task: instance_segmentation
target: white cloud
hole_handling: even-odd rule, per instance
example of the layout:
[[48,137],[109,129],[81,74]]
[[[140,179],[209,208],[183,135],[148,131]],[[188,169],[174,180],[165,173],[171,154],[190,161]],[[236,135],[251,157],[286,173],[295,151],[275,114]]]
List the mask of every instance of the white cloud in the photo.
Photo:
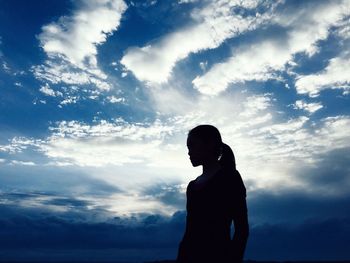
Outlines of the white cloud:
[[39,103],[44,104],[46,104],[46,101],[44,100],[38,100],[37,97],[34,101],[33,99],[33,103],[32,101],[33,105],[38,105]]
[[337,32],[340,37],[344,39],[350,39],[350,25],[348,21],[349,20],[345,20],[343,24],[338,28]]
[[194,87],[202,93],[211,95],[215,95],[227,88],[229,84],[243,82],[252,80],[261,81],[265,81],[269,79],[279,79],[278,71],[284,70],[287,64],[293,60],[293,56],[301,51],[311,56],[318,51],[317,42],[327,38],[331,27],[339,24],[345,16],[350,14],[350,1],[334,1],[325,4],[322,2],[316,2],[313,4],[307,4],[304,8],[300,8],[296,10],[287,10],[274,16],[271,20],[271,24],[275,23],[285,28],[285,33],[280,35],[259,39],[257,43],[250,44],[237,49],[229,59],[224,62],[216,64],[204,75],[196,77],[193,81]]
[[[311,130],[304,125],[312,121],[307,117],[303,116],[285,121],[279,119],[273,112],[273,102],[270,94],[258,95],[251,95],[239,98],[235,93],[236,100],[245,102],[236,106],[232,98],[218,97],[209,100],[204,97],[191,105],[193,109],[179,115],[147,124],[131,124],[121,120],[114,122],[102,121],[94,126],[77,122],[62,122],[56,127],[51,128],[53,133],[45,150],[48,155],[61,158],[68,157],[75,162],[81,165],[95,165],[102,166],[108,164],[125,164],[133,162],[147,163],[151,165],[163,151],[162,165],[167,167],[165,149],[183,149],[184,140],[188,130],[201,123],[212,123],[220,128],[226,139],[239,149],[238,153],[243,156],[253,157],[254,160],[276,159],[281,161],[292,158],[312,158],[314,148],[328,141],[324,134],[332,127],[343,126],[340,130],[336,129],[332,132],[347,141],[350,137],[343,133],[344,126],[350,124],[348,118],[344,116],[333,119],[323,119],[319,128]],[[339,147],[341,144],[335,144],[331,147]],[[180,143],[180,148],[173,147]],[[328,151],[325,146],[322,151]]]
[[39,89],[41,92],[48,96],[56,97],[57,96],[63,96],[62,92],[56,91],[55,91],[52,89],[50,87],[48,83],[47,83]]
[[77,138],[91,137],[109,136],[112,138],[124,137],[132,141],[141,141],[148,138],[153,138],[160,139],[164,136],[171,132],[170,128],[162,124],[159,120],[155,121],[152,125],[148,124],[132,124],[127,122],[122,119],[118,119],[114,122],[108,122],[104,120],[100,121],[100,123],[93,125],[83,124],[74,120],[69,122],[65,121],[60,122],[57,127],[51,127],[50,129],[53,133],[53,137],[57,137],[66,138],[64,137]]
[[51,60],[47,60],[44,64],[32,67],[32,70],[36,78],[42,81],[48,81],[54,84],[62,83],[74,85],[89,85],[93,84],[95,86],[100,90],[109,90],[111,86],[108,82],[106,82],[107,77],[104,73],[100,72],[96,72],[92,73],[89,71],[83,70],[74,66],[74,65],[60,61]]
[[264,95],[255,95],[247,97],[245,104],[246,104],[244,111],[243,111],[239,114],[244,117],[251,117],[255,115],[263,110],[267,109],[271,104],[270,103],[271,100],[268,93]]
[[[223,140],[230,145],[235,153],[238,166],[251,191],[257,188],[277,189],[306,186],[300,178],[293,178],[293,170],[297,165],[314,163],[318,155],[336,149],[350,146],[350,137],[348,132],[350,125],[350,116],[340,116],[324,118],[316,124],[309,117],[303,116],[286,119],[276,111],[272,94],[251,94],[247,93],[225,94],[213,97],[201,96],[194,98],[188,97],[177,90],[179,96],[169,96],[166,104],[173,104],[178,107],[168,108],[167,117],[161,115],[157,121],[146,123],[129,123],[122,119],[114,121],[101,121],[88,124],[77,121],[62,121],[50,128],[51,135],[44,140],[38,140],[19,138],[0,148],[12,153],[21,152],[30,147],[34,147],[49,159],[49,164],[58,166],[69,165],[83,169],[87,174],[101,178],[112,184],[136,193],[146,185],[156,181],[186,183],[201,172],[190,166],[185,143],[188,130],[199,124],[210,123],[218,127],[222,134]],[[154,108],[160,110],[167,105],[157,103],[159,98],[154,97]],[[155,205],[151,199],[149,205]],[[182,104],[185,108],[181,109]]]
[[331,140],[322,140],[328,148],[329,147],[334,148],[348,146],[349,144],[349,140],[350,136],[348,132],[348,131],[350,127],[350,120],[349,116],[337,116],[333,117],[328,117],[323,120],[324,126],[316,130],[316,134],[321,138],[324,139],[326,138]]
[[97,46],[105,42],[108,35],[117,29],[120,23],[121,17],[127,6],[122,0],[84,0],[80,9],[75,11],[71,16],[63,16],[56,22],[43,26],[39,39],[44,50],[49,56],[62,56],[71,63],[81,68],[90,68],[97,69]]
[[108,210],[114,214],[122,215],[123,217],[135,215],[144,213],[146,212],[152,214],[158,214],[170,216],[179,209],[171,205],[167,205],[154,198],[143,195],[141,195],[137,192],[130,191],[129,193],[118,193],[113,195],[107,199],[103,200],[98,200],[103,204],[109,206]]
[[303,100],[297,100],[294,105],[293,104],[294,109],[301,109],[306,111],[312,114],[313,113],[317,111],[323,107],[321,103],[308,103]]
[[50,140],[49,144],[42,147],[48,157],[64,160],[68,160],[79,166],[102,167],[108,165],[122,165],[128,163],[141,163],[145,161],[144,151],[152,155],[158,144],[148,143],[126,143],[125,139],[124,145],[116,143],[112,138],[86,139],[80,139],[76,138],[72,139],[60,138],[55,138]]
[[156,155],[160,155],[161,151],[159,147],[164,137],[170,135],[172,131],[171,128],[157,121],[151,125],[129,124],[122,120],[118,120],[114,123],[103,121],[95,125],[88,125],[73,121],[69,122],[62,121],[56,128],[50,128],[54,133],[41,148],[47,156],[64,160],[69,160],[80,166],[84,166],[99,167],[107,165],[121,165],[127,163],[143,163],[147,162]]
[[2,66],[3,70],[7,73],[10,73],[11,71],[11,70],[6,61],[2,61]]
[[[211,109],[210,116],[208,113],[213,101],[204,97],[198,103],[201,107],[195,107],[189,112],[146,124],[136,123],[129,123],[119,118],[116,122],[101,121],[91,125],[76,121],[63,121],[50,128],[52,134],[37,148],[50,159],[52,165],[64,163],[88,169],[91,175],[91,169],[97,168],[96,176],[103,174],[107,181],[117,185],[134,189],[136,181],[142,183],[151,183],[155,180],[186,182],[190,175],[199,172],[190,168],[185,144],[185,140],[188,130],[201,123],[206,122],[216,124],[225,131],[224,127],[228,124],[229,131],[238,131],[245,127],[253,127],[271,120],[271,116],[265,114],[269,104],[257,95],[247,99],[252,109],[257,106],[258,110],[251,109],[244,112],[251,111],[249,121],[244,117],[234,120],[229,117],[239,116],[240,107],[232,104],[232,100],[224,98],[220,101],[217,97],[215,110]],[[236,95],[237,101],[241,100]],[[232,113],[227,116],[227,112]],[[263,113],[262,118],[259,113]],[[112,166],[114,169],[107,168]]]
[[204,62],[200,62],[199,65],[202,70],[205,71],[208,65],[208,62],[206,61]]
[[30,161],[24,161],[12,160],[10,163],[10,165],[16,165],[31,166],[35,166],[36,164],[34,162]]
[[295,84],[298,93],[304,94],[308,94],[313,97],[318,96],[319,92],[324,89],[343,89],[346,91],[350,91],[350,49],[349,52],[342,55],[342,56],[331,59],[329,65],[322,71],[318,73],[314,74],[299,76]]
[[159,41],[140,48],[136,47],[130,48],[120,62],[127,68],[132,71],[139,80],[159,83],[166,82],[170,76],[173,68],[177,62],[185,58],[192,53],[196,53],[203,50],[216,48],[222,44],[226,39],[231,38],[245,31],[254,29],[269,17],[269,13],[260,15],[256,14],[244,17],[240,14],[233,13],[234,7],[241,7],[249,10],[257,7],[263,1],[237,1],[217,0],[210,3],[201,10],[196,9],[191,15],[195,23],[162,37]]
[[112,86],[106,81],[107,77],[98,67],[97,54],[97,47],[105,42],[108,36],[112,34],[119,26],[122,14],[127,8],[126,4],[121,0],[84,0],[79,2],[81,6],[69,16],[62,16],[57,22],[53,22],[42,27],[42,33],[38,36],[41,46],[50,59],[42,65],[32,67],[35,77],[41,80],[49,81],[55,84],[61,82],[69,84],[93,84],[101,90],[108,90]]
[[[324,153],[334,149],[346,147],[350,145],[350,137],[345,130],[348,130],[350,126],[350,118],[347,116],[328,117],[320,120],[319,124],[316,126],[308,117],[302,116],[296,119],[292,119],[285,123],[277,123],[251,130],[250,135],[255,146],[251,148],[247,148],[252,150],[251,155],[261,155],[261,159],[278,161],[276,160],[287,160],[291,161],[296,160],[306,162],[313,162],[316,154]],[[307,127],[307,123],[312,124],[312,128]],[[258,149],[262,146],[263,153]]]
[[107,99],[110,103],[118,103],[125,102],[125,98],[121,97],[112,96],[108,96]]
[[0,145],[0,151],[6,152],[11,154],[20,153],[27,149],[31,147],[39,147],[39,146],[42,142],[41,140],[37,140],[32,138],[20,137],[15,137],[10,140],[9,139],[9,144],[5,145]]
[[[350,125],[350,120],[348,116],[340,116],[321,119],[319,125],[315,126],[308,117],[303,116],[285,121],[279,120],[271,112],[271,106],[263,106],[260,111],[252,112],[249,118],[243,115],[236,114],[231,109],[231,115],[218,118],[216,110],[200,114],[196,111],[183,116],[179,116],[145,126],[140,124],[129,124],[123,121],[116,123],[104,122],[94,125],[87,125],[77,122],[63,122],[53,129],[54,133],[39,149],[51,159],[88,168],[99,167],[99,175],[103,170],[104,178],[119,185],[127,186],[131,176],[139,182],[149,183],[156,179],[188,181],[188,176],[199,171],[190,168],[185,147],[185,139],[188,130],[201,123],[211,123],[217,126],[222,134],[223,140],[231,146],[235,152],[238,167],[247,181],[254,182],[254,187],[271,189],[277,186],[282,187],[302,187],[303,182],[298,179],[293,179],[292,168],[298,164],[309,164],[317,161],[317,155],[350,145],[350,137],[348,132]],[[253,96],[246,101],[256,101],[259,105],[261,99]],[[120,168],[113,168],[113,173],[108,172],[110,166]],[[225,105],[226,112],[229,108]]]
[[193,81],[194,88],[207,95],[215,95],[225,90],[230,83],[236,83],[254,80],[261,81],[265,81],[272,78],[278,78],[274,71],[283,69],[284,65],[291,57],[285,48],[281,47],[279,43],[272,41],[264,41],[264,42],[251,46],[246,49],[241,51],[223,63],[217,63],[202,76],[197,76]]
[[60,63],[48,60],[45,64],[33,67],[32,69],[36,78],[41,80],[45,80],[49,81],[54,84],[58,83],[63,82],[67,84],[76,84],[81,85],[86,84],[90,84],[90,80],[92,75],[86,72],[82,71],[78,68],[66,63]]
[[[250,182],[248,186],[252,191],[257,188],[272,189],[282,189],[290,187],[295,187],[304,188],[306,183],[293,177],[293,169],[301,164],[309,165],[315,162],[320,154],[340,148],[350,146],[350,136],[344,132],[349,130],[350,120],[348,116],[342,116],[322,119],[316,123],[309,116],[301,116],[288,119],[285,113],[281,113],[277,106],[278,102],[274,99],[273,94],[249,94],[249,90],[244,93],[237,91],[220,94],[214,97],[202,96],[190,96],[184,91],[175,87],[173,89],[168,87],[162,89],[162,93],[155,89],[151,89],[153,99],[152,104],[156,110],[166,114],[176,115],[167,122],[170,126],[180,128],[179,132],[173,131],[174,142],[179,145],[183,144],[188,130],[199,124],[209,123],[218,127],[222,134],[223,140],[231,146],[236,155],[238,169],[242,172],[244,179]],[[302,106],[312,112],[321,105],[309,103]],[[181,166],[186,167],[187,160]],[[182,137],[177,135],[183,133]],[[190,174],[190,169],[186,172]]]
[[178,3],[181,4],[193,3],[199,1],[197,0],[179,0]]
[[150,105],[155,108],[153,109],[160,114],[183,115],[187,113],[192,111],[193,105],[197,105],[196,98],[187,95],[184,91],[177,87],[170,86],[166,86],[158,87],[152,86],[153,88],[148,90],[151,92],[149,93],[151,101]]
[[74,96],[70,96],[66,98],[60,102],[60,105],[74,104],[77,103],[78,99],[78,97]]

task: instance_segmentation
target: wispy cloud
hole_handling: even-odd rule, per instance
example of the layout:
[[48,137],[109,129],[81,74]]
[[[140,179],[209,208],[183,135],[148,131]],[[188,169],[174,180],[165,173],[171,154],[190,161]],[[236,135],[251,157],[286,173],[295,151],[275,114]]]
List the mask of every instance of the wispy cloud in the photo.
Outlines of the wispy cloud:
[[121,0],[106,0],[100,1],[95,0],[91,1],[81,1],[81,7],[70,16],[63,16],[56,22],[43,26],[42,33],[38,36],[42,47],[49,57],[61,56],[66,60],[80,68],[97,69],[97,46],[106,41],[108,35],[117,29],[120,23],[121,17],[126,8],[126,4]]
[[319,92],[325,89],[343,89],[345,94],[348,94],[350,91],[350,50],[338,57],[332,58],[326,68],[319,73],[302,76],[299,76],[295,84],[298,93],[303,94],[308,94],[313,97],[319,96]]
[[[139,163],[150,162],[162,153],[160,147],[165,137],[172,133],[172,128],[158,121],[149,125],[128,123],[123,120],[118,120],[115,122],[102,121],[95,125],[90,125],[74,121],[68,122],[63,121],[56,127],[52,127],[53,135],[48,139],[47,144],[42,146],[42,150],[50,157],[55,158],[61,158],[71,160],[77,165],[99,167],[107,165],[122,165],[126,163]],[[147,151],[147,155],[143,154]]]
[[323,105],[320,103],[314,102],[316,103],[307,103],[306,101],[302,100],[297,100],[293,105],[294,109],[301,109],[306,111],[310,113],[311,114],[323,108]]
[[36,165],[34,162],[30,161],[26,161],[12,160],[10,164],[17,165],[32,166]]
[[[126,53],[121,62],[126,68],[132,71],[139,80],[159,83],[166,82],[169,78],[173,68],[177,62],[187,57],[192,53],[196,53],[204,50],[217,48],[226,40],[247,31],[254,29],[266,21],[270,16],[270,12],[262,13],[263,14],[252,12],[256,8],[261,5],[270,10],[266,5],[271,8],[274,4],[268,4],[263,1],[232,1],[220,0],[211,2],[200,9],[196,9],[192,12],[191,17],[193,21],[188,26],[163,36],[160,40],[142,47],[132,47]],[[234,11],[235,8],[246,13],[243,15]],[[249,15],[251,11],[254,15]]]
[[[255,80],[256,81],[265,81],[269,79],[281,79],[279,71],[284,71],[288,67],[288,63],[293,61],[295,55],[302,52],[311,56],[316,53],[319,49],[317,45],[318,41],[324,40],[328,37],[330,28],[341,23],[342,19],[349,15],[350,6],[348,1],[338,1],[334,2],[321,2],[308,3],[296,9],[286,7],[275,14],[275,16],[269,22],[283,28],[283,32],[279,33],[275,33],[270,36],[264,37],[256,42],[248,45],[243,45],[233,51],[232,57],[221,63],[218,63],[213,66],[203,76],[198,76],[193,80],[193,84],[196,89],[205,94],[215,95],[224,90],[231,84]],[[302,79],[297,86],[297,91],[302,93],[311,92],[302,87]],[[318,85],[308,86],[308,88],[313,90],[318,88],[322,82]],[[346,81],[346,77],[342,77],[341,80]],[[305,77],[305,83],[309,78]],[[333,83],[329,79],[328,83]],[[311,80],[315,78],[311,76]]]
[[61,17],[57,22],[53,22],[42,27],[42,33],[38,36],[41,46],[50,59],[42,65],[34,66],[32,69],[35,76],[39,79],[57,83],[61,82],[69,84],[94,84],[98,88],[103,90],[110,89],[110,84],[106,81],[107,75],[99,69],[97,58],[97,47],[105,42],[108,36],[112,34],[119,26],[122,15],[128,6],[121,0],[109,0],[97,1],[79,1],[81,6],[70,15]]
[[62,92],[58,91],[54,91],[54,90],[50,88],[49,84],[46,83],[44,86],[41,86],[40,91],[44,94],[48,96],[56,97],[57,96],[63,96]]
[[107,99],[110,103],[121,103],[125,102],[125,98],[121,97],[112,96],[108,96]]
[[20,153],[29,148],[30,147],[38,147],[42,141],[43,140],[30,138],[22,137],[12,137],[14,138],[10,139],[8,144],[4,145],[0,145],[0,151],[11,153]]
[[[156,120],[147,124],[130,123],[122,119],[114,121],[100,121],[92,124],[76,121],[63,121],[50,128],[52,134],[44,140],[24,139],[15,138],[9,145],[1,146],[3,151],[12,152],[19,152],[31,147],[48,157],[52,164],[59,166],[63,163],[74,165],[90,170],[96,167],[102,170],[106,179],[114,184],[129,185],[128,180],[121,175],[116,177],[108,171],[107,167],[113,166],[117,173],[126,174],[134,173],[134,178],[147,184],[165,174],[168,181],[186,182],[186,175],[178,175],[184,171],[188,173],[195,173],[190,171],[184,142],[188,130],[201,123],[211,123],[217,126],[222,133],[225,142],[232,146],[237,158],[238,167],[244,176],[252,190],[262,188],[274,189],[278,186],[291,187],[301,187],[306,184],[297,178],[290,182],[291,168],[298,164],[312,165],[316,162],[319,154],[325,154],[330,151],[343,148],[350,144],[350,138],[347,132],[350,122],[349,116],[324,117],[317,124],[308,116],[301,116],[284,120],[274,113],[274,102],[271,98],[271,94],[246,96],[238,99],[244,100],[244,104],[233,108],[231,97],[216,97],[218,107],[212,108],[212,100],[208,100],[203,97],[192,110],[185,114]],[[304,108],[312,112],[310,105],[301,103]],[[158,172],[151,175],[152,167],[157,167]],[[229,111],[232,115],[225,115]]]

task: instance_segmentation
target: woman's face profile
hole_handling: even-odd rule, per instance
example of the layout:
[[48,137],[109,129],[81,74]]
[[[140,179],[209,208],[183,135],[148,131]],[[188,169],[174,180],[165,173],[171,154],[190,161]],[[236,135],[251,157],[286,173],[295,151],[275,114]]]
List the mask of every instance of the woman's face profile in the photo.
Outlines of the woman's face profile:
[[205,143],[200,139],[192,135],[189,135],[187,139],[188,154],[191,162],[194,167],[201,165],[208,159],[208,157],[210,150],[207,144]]

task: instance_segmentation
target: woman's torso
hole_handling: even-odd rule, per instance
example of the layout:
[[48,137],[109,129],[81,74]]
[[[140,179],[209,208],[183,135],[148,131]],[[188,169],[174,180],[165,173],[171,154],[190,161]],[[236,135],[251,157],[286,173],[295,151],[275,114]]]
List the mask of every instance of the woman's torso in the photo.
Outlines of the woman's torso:
[[245,194],[245,188],[238,172],[236,171],[225,171],[221,169],[214,176],[204,183],[200,184],[195,180],[190,182],[187,188],[187,212],[186,229],[184,237],[182,241],[183,253],[190,259],[183,262],[219,262],[218,260],[224,261],[229,257],[230,249],[230,231],[235,204],[235,196]]

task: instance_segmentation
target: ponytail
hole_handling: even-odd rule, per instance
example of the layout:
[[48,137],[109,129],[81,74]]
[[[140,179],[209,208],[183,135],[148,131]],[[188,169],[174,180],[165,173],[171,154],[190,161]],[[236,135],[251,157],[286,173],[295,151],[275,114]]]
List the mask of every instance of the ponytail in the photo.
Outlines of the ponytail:
[[228,170],[236,170],[236,164],[234,154],[231,148],[227,144],[223,143],[222,144],[222,152],[219,161],[220,164],[223,169]]

